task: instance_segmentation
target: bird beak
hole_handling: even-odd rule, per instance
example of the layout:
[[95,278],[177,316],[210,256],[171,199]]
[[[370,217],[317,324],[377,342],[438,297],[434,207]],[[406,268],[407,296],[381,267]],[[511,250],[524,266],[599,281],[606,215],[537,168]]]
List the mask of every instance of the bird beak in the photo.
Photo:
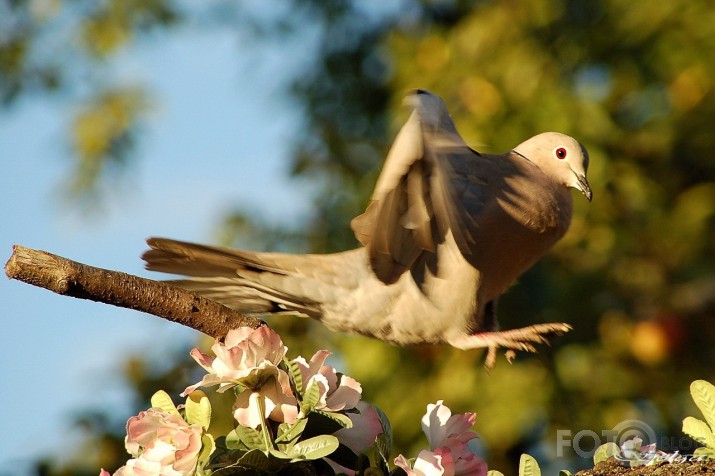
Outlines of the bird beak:
[[576,174],[578,184],[573,188],[576,188],[587,198],[589,202],[592,200],[592,192],[590,187],[585,176],[580,174]]

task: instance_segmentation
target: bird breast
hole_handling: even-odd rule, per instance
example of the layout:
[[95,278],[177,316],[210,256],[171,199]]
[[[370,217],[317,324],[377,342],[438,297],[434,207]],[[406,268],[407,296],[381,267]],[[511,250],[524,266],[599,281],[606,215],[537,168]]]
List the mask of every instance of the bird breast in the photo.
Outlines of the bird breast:
[[517,278],[543,256],[566,232],[570,223],[572,211],[572,196],[566,188],[554,183],[535,187],[523,187],[523,181],[521,189],[511,188],[495,199],[484,219],[483,229],[490,232],[477,235],[474,245],[475,252],[470,262],[482,275],[481,297],[487,301],[498,298]]

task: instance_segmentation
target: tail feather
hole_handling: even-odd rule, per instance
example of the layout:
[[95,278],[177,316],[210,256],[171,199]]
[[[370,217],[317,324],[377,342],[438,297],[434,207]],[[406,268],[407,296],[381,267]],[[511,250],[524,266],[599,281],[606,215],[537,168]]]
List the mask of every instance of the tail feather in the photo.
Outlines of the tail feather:
[[291,314],[321,319],[321,306],[326,298],[326,289],[355,285],[356,276],[346,273],[344,262],[338,255],[294,255],[278,253],[262,253],[183,242],[162,238],[151,238],[146,241],[151,248],[142,255],[148,270],[184,275],[191,278],[173,281],[175,285],[207,297],[246,314]]
[[256,282],[238,278],[228,278],[216,277],[214,278],[197,278],[182,280],[174,280],[169,282],[182,288],[221,303],[226,306],[249,315],[263,315],[270,314],[295,315],[319,319],[321,314],[319,303],[313,302],[308,299],[281,292]]
[[151,238],[146,241],[151,249],[142,254],[142,259],[146,261],[146,269],[156,271],[198,277],[235,277],[238,270],[243,269],[261,271],[267,271],[279,274],[285,274],[284,271],[261,260],[258,253],[224,247],[217,247],[179,241],[163,238]]

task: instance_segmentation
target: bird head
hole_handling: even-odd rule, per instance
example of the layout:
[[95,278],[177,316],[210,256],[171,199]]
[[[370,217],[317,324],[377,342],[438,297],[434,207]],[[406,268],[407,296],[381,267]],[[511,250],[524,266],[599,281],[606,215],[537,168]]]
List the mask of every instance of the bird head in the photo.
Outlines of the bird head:
[[546,132],[533,137],[516,146],[513,151],[535,164],[546,174],[565,186],[577,189],[591,202],[592,192],[586,178],[586,174],[589,162],[588,152],[580,143],[571,137],[555,132]]

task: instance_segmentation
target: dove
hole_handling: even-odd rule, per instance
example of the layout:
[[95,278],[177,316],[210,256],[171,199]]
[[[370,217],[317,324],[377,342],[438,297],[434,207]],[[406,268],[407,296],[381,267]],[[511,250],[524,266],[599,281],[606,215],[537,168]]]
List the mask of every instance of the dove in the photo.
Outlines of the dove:
[[469,147],[460,136],[443,100],[426,90],[415,90],[404,100],[413,110],[389,151],[366,210],[350,223],[361,247],[333,254],[291,254],[253,251],[183,242],[164,238],[148,238],[149,250],[143,254],[147,269],[189,277],[170,282],[246,314],[259,316],[292,315],[316,319],[333,331],[360,334],[401,346],[420,344],[445,344],[461,349],[487,348],[486,367],[494,367],[498,349],[504,349],[510,362],[517,350],[536,352],[536,344],[548,343],[548,339],[572,329],[567,323],[542,323],[511,330],[499,330],[496,311],[497,301],[504,292],[566,233],[572,217],[572,188],[582,193],[590,202],[592,194],[586,175],[590,159],[585,148],[571,137],[553,131],[536,135],[503,154],[484,154]]

